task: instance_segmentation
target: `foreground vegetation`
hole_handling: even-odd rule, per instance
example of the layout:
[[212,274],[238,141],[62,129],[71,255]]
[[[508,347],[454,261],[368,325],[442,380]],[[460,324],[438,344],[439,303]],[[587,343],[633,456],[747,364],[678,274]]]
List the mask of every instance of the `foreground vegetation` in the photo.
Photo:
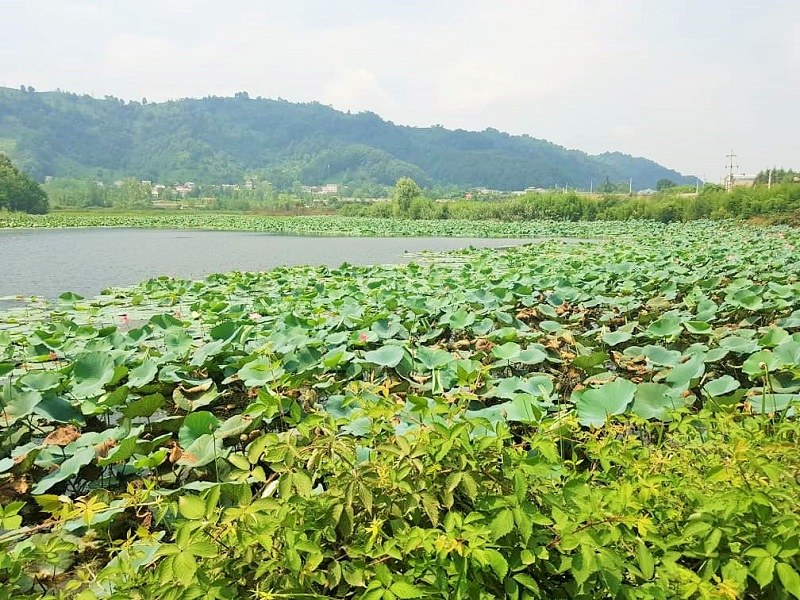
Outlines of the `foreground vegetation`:
[[[603,244],[547,242],[502,251],[469,250],[407,266],[299,268],[211,276],[200,283],[162,278],[89,300],[67,293],[52,305],[33,304],[4,315],[0,327],[0,598],[36,598],[43,594],[81,598],[800,598],[800,424],[800,269],[797,230],[701,222],[679,225],[626,221]],[[495,224],[503,232],[523,226],[554,235],[599,224]],[[402,232],[429,235],[429,223],[407,221]],[[386,220],[340,220],[362,232]]]

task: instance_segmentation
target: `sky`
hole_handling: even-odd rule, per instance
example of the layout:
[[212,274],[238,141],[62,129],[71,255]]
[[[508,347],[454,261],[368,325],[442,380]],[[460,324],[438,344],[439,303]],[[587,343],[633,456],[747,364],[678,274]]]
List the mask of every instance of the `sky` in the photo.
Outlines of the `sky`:
[[754,173],[773,166],[800,169],[800,3],[796,0],[421,0],[99,0],[0,0],[0,86],[56,90],[149,101],[249,92],[251,97],[281,98],[292,101],[318,101],[342,110],[371,111],[397,124],[482,130],[489,127],[515,134],[526,134],[591,153],[617,151],[647,157],[668,167],[712,181],[721,180],[729,152],[736,153],[737,173]]

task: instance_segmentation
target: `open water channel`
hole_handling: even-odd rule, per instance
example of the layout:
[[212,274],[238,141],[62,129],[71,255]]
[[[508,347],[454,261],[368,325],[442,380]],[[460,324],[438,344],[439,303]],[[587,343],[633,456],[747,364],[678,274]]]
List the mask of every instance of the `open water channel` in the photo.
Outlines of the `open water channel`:
[[[262,271],[277,267],[303,264],[337,266],[344,262],[361,265],[410,262],[419,251],[443,251],[470,247],[499,247],[529,243],[533,239],[447,238],[419,237],[372,238],[292,236],[245,232],[108,228],[83,228],[79,229],[0,230],[0,298],[8,296],[37,296],[53,299],[63,292],[72,291],[87,297],[98,295],[105,288],[128,286],[161,275],[195,279],[214,273],[234,271]],[[0,309],[9,304],[0,300]]]

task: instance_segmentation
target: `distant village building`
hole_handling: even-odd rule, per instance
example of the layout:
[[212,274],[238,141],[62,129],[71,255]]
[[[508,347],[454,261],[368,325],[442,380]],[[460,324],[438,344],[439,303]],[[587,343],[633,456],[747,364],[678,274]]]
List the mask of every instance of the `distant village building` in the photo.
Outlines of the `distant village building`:
[[730,174],[724,178],[723,184],[726,190],[729,190],[735,187],[753,187],[756,177],[757,176],[741,174],[740,175]]
[[[170,193],[181,197],[185,197],[201,189],[195,182],[188,181],[183,183],[176,183],[172,185],[166,185],[158,183],[154,183],[149,180],[141,180],[139,184],[149,187],[152,197],[156,199],[162,198],[166,195]],[[209,186],[213,189],[221,190],[229,193],[238,191],[242,189],[251,190],[255,190],[255,183],[251,180],[246,180],[243,185],[237,184],[222,184]],[[338,191],[338,186],[327,185],[316,188],[316,193],[335,193]],[[114,181],[114,186],[118,188],[122,188],[125,182],[121,180]]]
[[338,194],[339,190],[339,184],[327,184],[320,186],[301,186],[301,192],[316,195],[333,195]]
[[186,182],[181,185],[175,185],[173,189],[178,194],[182,196],[182,197],[188,195],[196,189],[196,184],[193,182]]

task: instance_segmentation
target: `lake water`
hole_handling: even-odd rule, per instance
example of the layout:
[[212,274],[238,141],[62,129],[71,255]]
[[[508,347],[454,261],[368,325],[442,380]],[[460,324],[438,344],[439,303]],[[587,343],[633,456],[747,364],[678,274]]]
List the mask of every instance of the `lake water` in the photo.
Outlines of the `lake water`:
[[409,262],[415,256],[407,254],[426,250],[441,251],[469,247],[498,247],[528,243],[535,240],[527,239],[448,238],[408,238],[304,237],[245,232],[127,229],[119,228],[16,230],[0,230],[0,297],[17,295],[53,298],[66,291],[72,291],[88,297],[96,295],[106,288],[132,285],[159,275],[198,279],[212,273],[235,271],[262,271],[277,267],[303,264],[337,266],[345,262],[362,265]]

